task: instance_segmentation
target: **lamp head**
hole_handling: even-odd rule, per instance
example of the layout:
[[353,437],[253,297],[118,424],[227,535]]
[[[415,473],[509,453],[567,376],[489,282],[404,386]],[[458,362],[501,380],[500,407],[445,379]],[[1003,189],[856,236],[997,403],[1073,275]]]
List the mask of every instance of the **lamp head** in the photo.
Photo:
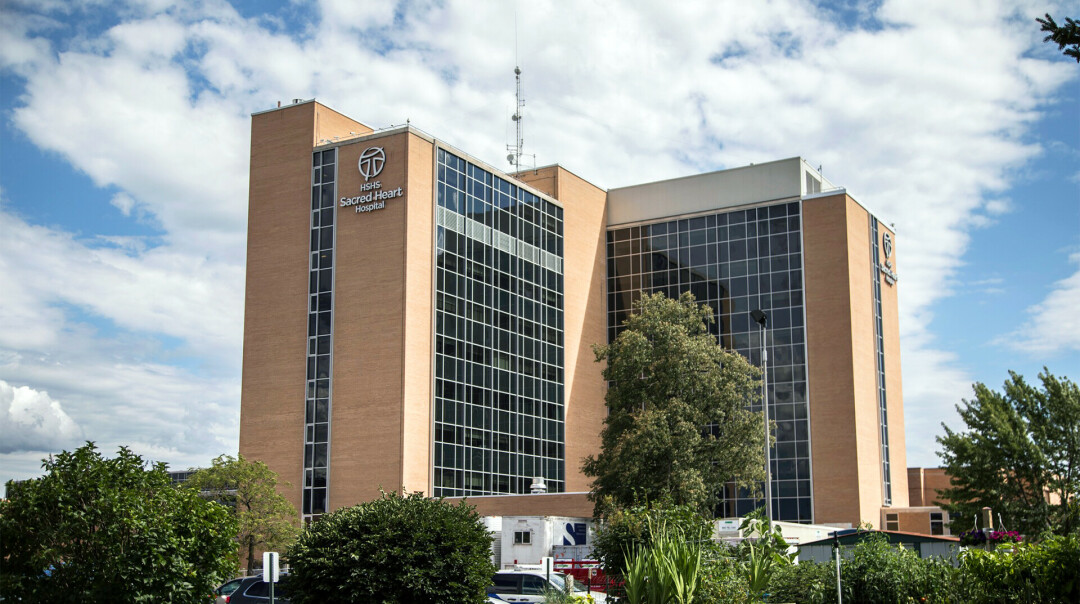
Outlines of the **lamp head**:
[[767,314],[759,309],[754,309],[750,314],[752,319],[757,323],[763,327],[767,327]]

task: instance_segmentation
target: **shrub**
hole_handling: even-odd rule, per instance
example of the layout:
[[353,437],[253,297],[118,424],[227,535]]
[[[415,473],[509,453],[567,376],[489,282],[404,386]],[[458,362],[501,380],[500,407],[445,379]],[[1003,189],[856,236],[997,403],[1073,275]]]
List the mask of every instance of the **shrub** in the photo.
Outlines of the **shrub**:
[[[741,575],[741,568],[735,559],[731,548],[711,540],[713,527],[712,522],[688,506],[655,503],[651,505],[635,506],[625,510],[613,509],[607,513],[594,541],[593,554],[602,562],[606,575],[618,579],[625,570],[625,553],[648,546],[651,541],[649,523],[664,524],[669,530],[678,532],[701,545],[701,567],[694,601],[706,604],[722,602],[726,604],[746,601],[747,591],[745,579]],[[621,587],[613,586],[609,591],[609,595],[623,595]]]
[[742,571],[750,592],[756,597],[766,593],[772,576],[779,567],[791,565],[793,558],[789,553],[789,545],[783,537],[781,528],[775,524],[770,528],[763,510],[758,510],[746,516],[739,528],[745,537],[753,537],[744,539],[737,548],[738,556],[742,564]]
[[768,600],[779,602],[795,602],[813,604],[831,603],[836,601],[836,587],[835,566],[831,564],[819,563],[805,561],[797,564],[778,566],[770,579],[768,590],[770,595]]
[[440,499],[425,498],[419,493],[405,495],[384,492],[379,499],[333,512],[307,527],[289,553],[291,570],[290,587],[294,604],[308,604],[328,602],[351,603],[383,602],[388,603],[423,602],[454,604],[486,602],[485,592],[496,569],[490,560],[491,537],[473,508],[465,504],[451,505]]
[[1025,602],[1063,603],[1080,601],[1080,538],[1073,536],[1051,536],[1040,544],[1020,543],[1013,549],[1000,549],[996,551],[968,550],[962,554],[959,587],[959,596],[964,601],[976,604],[1020,601]]
[[678,532],[688,539],[699,541],[710,541],[712,533],[712,525],[710,521],[699,514],[690,506],[655,503],[610,511],[605,517],[596,537],[593,547],[593,554],[602,563],[605,573],[612,575],[622,575],[626,569],[626,552],[632,552],[650,543],[650,523],[665,525],[669,530]]
[[[874,603],[902,603],[915,602],[928,604],[958,602],[955,596],[957,572],[950,564],[937,558],[921,559],[917,553],[888,543],[884,535],[872,534],[853,548],[851,555],[842,560],[841,569],[843,600],[847,602]],[[815,604],[836,602],[836,572],[834,563],[817,563],[804,561],[795,565],[779,565],[770,577],[769,588],[769,601],[811,603]]]
[[711,542],[705,550],[701,573],[700,584],[695,601],[704,604],[742,604],[751,601],[749,589],[741,566],[729,547]]
[[951,565],[936,558],[921,559],[917,552],[889,544],[886,537],[880,534],[871,534],[853,548],[851,560],[843,560],[841,571],[845,601],[855,601],[868,604],[896,604],[910,602],[946,602],[950,600],[949,584],[955,572]]

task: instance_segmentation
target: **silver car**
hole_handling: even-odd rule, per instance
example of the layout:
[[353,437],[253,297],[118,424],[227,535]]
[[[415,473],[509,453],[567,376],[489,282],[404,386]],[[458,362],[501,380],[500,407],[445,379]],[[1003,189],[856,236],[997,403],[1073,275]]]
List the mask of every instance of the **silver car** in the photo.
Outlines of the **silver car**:
[[[539,570],[504,570],[496,573],[493,579],[493,585],[488,588],[488,603],[495,604],[508,602],[529,603],[536,602],[541,603],[545,601],[544,593],[550,590],[564,591],[567,580],[573,582],[572,577],[568,578],[563,573],[553,573],[549,575]],[[606,594],[599,592],[592,592],[592,597],[597,604],[604,604],[606,600]],[[585,596],[587,592],[579,583],[572,583],[572,589],[575,595]]]

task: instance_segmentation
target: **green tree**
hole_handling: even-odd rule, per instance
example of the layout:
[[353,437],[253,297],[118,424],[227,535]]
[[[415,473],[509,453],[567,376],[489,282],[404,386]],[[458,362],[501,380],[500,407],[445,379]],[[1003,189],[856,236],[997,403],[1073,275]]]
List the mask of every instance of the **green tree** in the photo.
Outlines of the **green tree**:
[[1002,392],[996,392],[979,383],[974,385],[975,398],[956,407],[965,425],[963,432],[955,432],[943,424],[945,435],[937,438],[942,447],[939,453],[951,481],[951,487],[938,492],[944,501],[942,507],[951,513],[954,529],[972,529],[977,512],[985,505],[1000,515],[1006,527],[1033,536],[1048,531],[1067,533],[1080,529],[1077,495],[1080,490],[1080,391],[1075,383],[1055,377],[1045,369],[1040,375],[1042,389],[1031,386],[1018,374],[1011,372]]
[[674,504],[687,504],[704,512],[712,510],[723,482],[734,479],[744,486],[764,479],[764,440],[762,416],[747,409],[760,393],[759,371],[738,354],[723,350],[705,324],[712,321],[712,310],[696,304],[692,295],[685,292],[677,301],[660,294],[642,296],[618,337],[609,345],[594,345],[597,362],[607,362],[602,376],[610,383],[605,402],[609,410],[601,435],[601,452],[584,460],[582,472],[593,479],[591,496],[599,516],[603,511],[601,502],[608,498],[619,508],[669,498]]
[[197,470],[186,481],[185,486],[198,490],[205,496],[228,506],[237,520],[238,528],[236,539],[246,556],[248,570],[255,568],[257,548],[267,551],[280,551],[292,544],[298,533],[298,515],[294,506],[277,491],[278,477],[264,462],[247,460],[241,455],[235,457],[223,455],[214,459],[210,467]]
[[483,603],[496,568],[490,559],[492,538],[473,508],[463,502],[453,506],[443,500],[426,498],[419,493],[405,495],[384,492],[379,499],[330,513],[305,528],[288,555],[291,569],[290,588],[294,604],[334,602],[343,603],[407,603],[416,602],[456,604]]
[[1043,42],[1051,42],[1057,44],[1066,56],[1073,57],[1080,63],[1080,23],[1069,17],[1065,17],[1065,23],[1059,26],[1048,12],[1044,18],[1036,18],[1037,22],[1041,24],[1041,31],[1048,33]]
[[202,604],[215,586],[229,577],[236,567],[235,522],[225,507],[205,500],[189,490],[174,488],[163,464],[148,466],[141,457],[122,447],[115,458],[105,459],[91,442],[72,452],[64,452],[42,463],[46,473],[42,478],[7,483],[8,500],[0,501],[0,592],[7,601],[72,602],[188,602]]

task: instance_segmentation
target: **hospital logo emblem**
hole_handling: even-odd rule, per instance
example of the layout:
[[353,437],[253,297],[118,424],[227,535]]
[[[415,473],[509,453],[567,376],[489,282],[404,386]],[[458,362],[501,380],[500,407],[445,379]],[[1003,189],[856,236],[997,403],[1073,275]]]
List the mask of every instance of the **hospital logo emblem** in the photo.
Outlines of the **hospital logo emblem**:
[[379,175],[383,168],[385,163],[385,155],[384,150],[380,147],[372,147],[363,151],[360,156],[358,163],[358,167],[361,174],[367,180]]
[[890,258],[893,250],[893,244],[891,234],[884,231],[882,239],[882,246],[885,258],[887,259]]

